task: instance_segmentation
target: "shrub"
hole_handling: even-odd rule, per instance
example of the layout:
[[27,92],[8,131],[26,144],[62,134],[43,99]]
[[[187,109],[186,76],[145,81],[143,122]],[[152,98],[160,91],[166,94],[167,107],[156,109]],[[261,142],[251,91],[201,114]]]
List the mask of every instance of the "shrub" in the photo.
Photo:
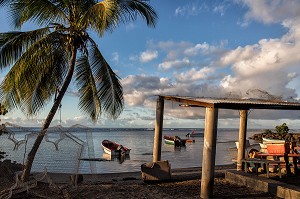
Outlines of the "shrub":
[[279,125],[275,127],[276,132],[279,134],[287,134],[289,131],[289,129],[287,125],[286,124],[286,123],[281,124],[283,125]]

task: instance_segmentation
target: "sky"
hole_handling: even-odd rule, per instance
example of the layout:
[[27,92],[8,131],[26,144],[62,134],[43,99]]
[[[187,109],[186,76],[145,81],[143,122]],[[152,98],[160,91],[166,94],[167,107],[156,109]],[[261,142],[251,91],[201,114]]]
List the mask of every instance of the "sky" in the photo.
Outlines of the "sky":
[[[214,97],[219,98],[230,97],[267,99],[271,96],[285,100],[296,101],[300,97],[300,0],[158,0],[150,0],[149,4],[157,11],[159,18],[155,28],[148,28],[144,20],[138,19],[133,22],[120,25],[115,31],[105,33],[101,39],[96,34],[90,33],[97,43],[100,50],[114,71],[119,75],[124,91],[125,105],[124,110],[118,119],[110,120],[103,114],[95,124],[78,110],[78,100],[76,86],[71,86],[63,100],[62,107],[53,120],[52,125],[61,124],[67,126],[78,124],[94,127],[115,128],[154,128],[157,95],[174,95],[200,97]],[[165,128],[204,128],[205,116],[205,108],[181,108],[177,103],[166,101],[163,124]],[[300,129],[300,111],[259,110],[249,110],[248,127],[260,129],[274,128],[278,125],[285,123],[292,129]],[[1,117],[2,122],[9,122],[23,126],[41,126],[48,113],[53,101],[49,101],[49,105],[37,116],[29,118],[18,110],[14,110]],[[235,110],[219,110],[218,128],[239,128],[239,112]],[[6,8],[0,8],[0,17],[1,21],[0,32],[12,31]],[[31,24],[26,24],[22,30],[29,30],[35,27]],[[4,77],[7,71],[3,70],[0,74],[1,81]]]

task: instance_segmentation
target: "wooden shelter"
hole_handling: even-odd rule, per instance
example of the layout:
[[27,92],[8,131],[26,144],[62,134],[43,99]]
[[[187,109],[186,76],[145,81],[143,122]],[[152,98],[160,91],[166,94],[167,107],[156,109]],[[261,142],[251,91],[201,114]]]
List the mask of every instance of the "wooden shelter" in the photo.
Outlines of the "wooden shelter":
[[211,198],[213,195],[214,175],[215,167],[216,145],[218,118],[218,109],[232,109],[240,111],[239,143],[237,162],[237,170],[242,170],[242,163],[241,161],[244,157],[247,127],[248,110],[253,109],[266,109],[289,110],[300,110],[300,103],[274,100],[248,99],[202,98],[189,97],[171,96],[158,96],[157,102],[154,140],[153,153],[153,162],[160,161],[161,159],[162,131],[163,127],[164,101],[168,100],[180,103],[180,106],[185,107],[201,107],[206,108],[205,121],[204,142],[203,151],[202,170],[200,198]]

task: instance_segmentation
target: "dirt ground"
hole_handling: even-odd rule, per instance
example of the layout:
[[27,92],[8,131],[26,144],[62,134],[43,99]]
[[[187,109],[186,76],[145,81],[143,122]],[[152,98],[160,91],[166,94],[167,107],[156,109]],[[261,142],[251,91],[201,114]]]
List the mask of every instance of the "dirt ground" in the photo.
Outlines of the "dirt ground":
[[[69,187],[62,188],[60,192],[52,191],[47,184],[39,183],[37,187],[33,189],[28,193],[23,193],[12,196],[14,198],[72,198],[76,199],[87,198],[92,199],[101,198],[105,199],[116,198],[122,198],[159,199],[163,198],[167,199],[186,198],[199,198],[200,190],[200,180],[189,180],[174,182],[168,182],[151,184],[143,183],[139,181],[123,182],[120,183],[116,182],[107,183],[82,184],[78,186],[78,188],[67,186]],[[274,198],[273,196],[267,193],[255,191],[248,188],[228,183],[224,178],[215,178],[214,194],[214,198]]]
[[[129,175],[123,173],[111,175],[111,174],[100,175],[97,180],[89,181],[90,178],[86,176],[83,177],[83,181],[76,186],[72,185],[70,182],[66,183],[57,183],[51,184],[43,182],[38,182],[37,186],[21,193],[13,194],[11,198],[26,199],[40,198],[57,199],[63,198],[86,199],[102,199],[129,198],[145,199],[192,198],[199,198],[201,183],[199,169],[195,170],[189,170],[180,169],[172,171],[172,180],[164,182],[145,182],[140,178],[140,173],[128,174]],[[233,165],[216,167],[214,186],[213,194],[215,198],[275,198],[268,193],[261,192],[242,186],[228,182],[224,177],[225,169],[233,167]],[[10,187],[14,184],[14,179],[4,178],[0,178],[0,196]],[[58,178],[63,176],[55,174]]]

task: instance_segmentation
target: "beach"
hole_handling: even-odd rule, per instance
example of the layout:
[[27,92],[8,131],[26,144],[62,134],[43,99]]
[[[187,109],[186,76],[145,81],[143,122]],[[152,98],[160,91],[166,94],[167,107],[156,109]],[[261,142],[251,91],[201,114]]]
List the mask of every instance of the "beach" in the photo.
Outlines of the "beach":
[[[48,175],[51,179],[51,183],[45,178],[44,180],[38,181],[37,186],[21,193],[14,194],[12,198],[49,198],[47,199],[72,198],[76,199],[85,198],[93,199],[100,198],[106,199],[115,198],[146,198],[150,199],[167,198],[199,198],[201,182],[201,168],[197,168],[192,168],[172,169],[172,180],[161,182],[145,182],[142,180],[140,172],[130,172],[101,174],[84,174],[82,181],[75,185],[70,182],[70,175],[68,174],[49,173]],[[215,181],[213,193],[215,198],[275,198],[271,194],[259,191],[232,183],[225,179],[225,171],[229,169],[235,169],[235,165],[229,165],[215,166]],[[3,187],[2,185],[0,191],[4,191]]]
[[[52,154],[52,151],[46,150],[42,150],[44,155],[37,158],[38,162],[45,164],[47,159],[47,178],[42,179],[39,177],[36,185],[27,192],[13,194],[13,198],[120,198],[199,198],[201,183],[201,167],[203,142],[203,138],[197,138],[195,143],[179,149],[163,144],[162,153],[162,158],[171,162],[172,176],[171,181],[161,182],[144,182],[141,177],[141,164],[151,161],[152,156],[153,136],[153,132],[143,131],[131,131],[94,133],[94,152],[95,156],[103,153],[99,145],[99,141],[109,136],[132,147],[131,159],[120,162],[114,160],[104,161],[83,161],[87,166],[77,166],[69,161],[59,161],[68,156],[64,154],[70,155],[70,147],[74,148],[74,144],[66,138],[59,142],[57,154]],[[217,144],[217,153],[215,173],[214,196],[218,198],[275,198],[269,194],[262,192],[229,182],[225,178],[225,170],[230,169],[235,169],[235,165],[231,162],[227,147],[234,146],[237,134],[235,130],[220,131]],[[75,170],[79,171],[83,178],[77,185],[70,180],[70,175],[79,172],[70,172],[73,165]],[[15,182],[12,177],[8,180],[2,177],[1,184],[1,191],[13,186]],[[184,137],[186,130],[177,130],[173,133]],[[74,135],[83,138],[88,137],[81,132]],[[44,171],[36,169],[32,174],[39,174]],[[87,173],[85,168],[95,168]],[[22,152],[22,146],[17,149]],[[83,156],[73,156],[78,158]],[[53,138],[58,139],[51,134]],[[52,144],[47,142],[44,144]],[[170,133],[170,131],[163,134]]]

